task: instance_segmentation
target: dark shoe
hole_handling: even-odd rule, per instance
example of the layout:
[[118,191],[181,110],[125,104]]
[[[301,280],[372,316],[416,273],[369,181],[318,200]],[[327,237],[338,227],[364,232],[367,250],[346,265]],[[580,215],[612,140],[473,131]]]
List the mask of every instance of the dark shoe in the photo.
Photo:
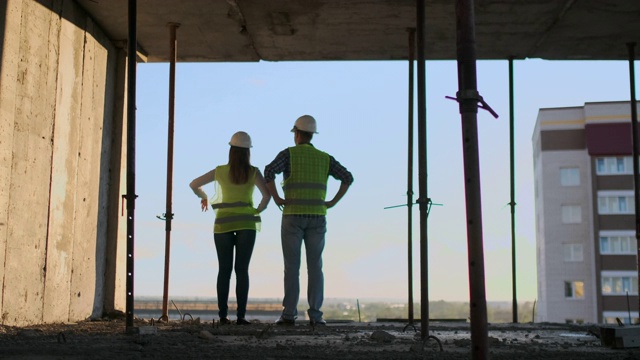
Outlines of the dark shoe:
[[220,325],[227,325],[231,323],[230,319],[227,317],[223,317],[225,318],[220,318],[220,322],[219,320]]
[[327,323],[326,322],[324,319],[320,319],[316,320],[311,319],[310,321],[310,325],[313,326],[326,326]]
[[295,320],[293,319],[287,319],[281,316],[275,323],[276,325],[293,326],[295,325]]
[[248,321],[244,318],[238,318],[236,322],[237,325],[249,325],[252,323]]

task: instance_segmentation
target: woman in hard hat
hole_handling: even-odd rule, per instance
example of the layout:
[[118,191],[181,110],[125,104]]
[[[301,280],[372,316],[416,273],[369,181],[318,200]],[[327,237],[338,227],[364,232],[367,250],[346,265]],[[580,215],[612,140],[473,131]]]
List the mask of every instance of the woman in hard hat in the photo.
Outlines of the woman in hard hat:
[[[228,317],[228,302],[231,273],[234,268],[236,276],[237,319],[236,324],[241,325],[249,324],[245,317],[249,286],[249,280],[248,269],[256,237],[256,233],[260,228],[260,218],[259,213],[265,209],[270,199],[270,195],[261,172],[255,167],[250,164],[250,158],[251,138],[246,132],[240,131],[234,134],[229,143],[229,162],[225,165],[221,165],[192,181],[189,186],[201,200],[201,211],[208,211],[208,195],[202,190],[202,186],[215,181],[217,186],[215,196],[211,203],[216,215],[214,226],[214,239],[219,265],[217,280],[217,293],[220,323],[225,324],[231,323]],[[253,196],[254,186],[258,187],[262,195],[262,199],[257,208],[253,208]],[[235,249],[235,267],[234,266],[234,247]]]

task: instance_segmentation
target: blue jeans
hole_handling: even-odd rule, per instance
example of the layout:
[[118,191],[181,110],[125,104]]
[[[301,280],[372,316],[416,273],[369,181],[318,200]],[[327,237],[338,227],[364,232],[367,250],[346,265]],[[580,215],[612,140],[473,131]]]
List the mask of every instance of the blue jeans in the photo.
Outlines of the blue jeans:
[[297,316],[297,307],[300,292],[299,277],[301,261],[301,246],[304,241],[306,255],[308,278],[307,298],[309,306],[308,313],[310,320],[321,320],[323,314],[320,310],[323,304],[324,292],[324,280],[322,268],[322,254],[325,242],[326,224],[326,217],[307,217],[291,215],[283,215],[281,226],[281,239],[284,262],[284,281],[283,318],[294,320]]
[[237,301],[237,318],[245,318],[249,286],[249,278],[248,269],[254,246],[256,237],[256,230],[239,230],[225,233],[215,233],[214,238],[219,265],[219,269],[217,279],[217,292],[219,313],[220,319],[228,316],[228,300],[231,274],[234,267],[234,246],[235,248],[236,297]]

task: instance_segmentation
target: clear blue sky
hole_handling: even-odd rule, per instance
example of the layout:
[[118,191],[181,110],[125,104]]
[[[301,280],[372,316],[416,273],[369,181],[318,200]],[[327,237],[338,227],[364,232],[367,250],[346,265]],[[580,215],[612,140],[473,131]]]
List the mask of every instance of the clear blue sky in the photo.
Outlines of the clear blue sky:
[[[173,196],[173,222],[169,295],[215,297],[217,262],[212,232],[214,213],[201,213],[199,201],[188,186],[192,179],[227,161],[229,137],[239,129],[248,132],[253,138],[251,161],[262,170],[281,150],[294,144],[290,129],[297,117],[306,113],[317,118],[319,134],[314,137],[313,145],[333,155],[354,174],[355,182],[341,202],[328,213],[328,231],[324,255],[325,297],[359,299],[386,298],[407,299],[407,208],[387,209],[383,207],[406,203],[407,176],[408,62],[274,62],[246,63],[177,63],[176,85]],[[517,287],[519,301],[533,301],[536,297],[535,205],[533,195],[532,134],[539,108],[577,106],[596,101],[629,101],[628,61],[574,62],[528,60],[515,62]],[[445,206],[433,206],[429,219],[429,300],[469,300],[461,128],[457,104],[444,96],[455,96],[457,84],[456,61],[430,61],[426,62],[427,106],[428,196]],[[169,64],[139,64],[138,68],[137,111],[137,180],[135,270],[135,296],[162,296],[166,225],[155,217],[165,212]],[[487,111],[479,110],[478,121],[487,300],[511,300],[511,262],[508,61],[478,61],[478,90],[501,118],[495,120]],[[282,298],[283,268],[279,234],[281,213],[272,201],[262,216],[262,230],[258,235],[250,270],[250,298]],[[414,206],[414,300],[420,302],[420,280],[418,208]],[[416,139],[414,161],[414,193],[418,196],[418,160]],[[306,263],[301,268],[301,298],[306,294]],[[330,178],[330,197],[337,191],[338,182]],[[213,196],[214,185],[207,185],[204,191]]]

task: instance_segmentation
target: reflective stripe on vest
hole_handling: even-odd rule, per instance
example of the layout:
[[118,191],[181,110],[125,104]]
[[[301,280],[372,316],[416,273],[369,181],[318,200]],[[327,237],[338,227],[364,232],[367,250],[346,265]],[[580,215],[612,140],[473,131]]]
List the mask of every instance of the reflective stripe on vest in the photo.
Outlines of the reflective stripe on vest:
[[328,185],[324,184],[314,183],[291,183],[284,186],[283,185],[283,190],[302,189],[313,189],[322,190],[326,191]]
[[218,224],[226,224],[234,222],[245,221],[260,222],[261,220],[260,216],[256,215],[234,215],[236,216],[231,216],[220,218],[216,218],[215,223]]
[[211,205],[212,209],[226,208],[241,207],[249,206],[250,207],[252,206],[251,203],[245,202],[236,202],[232,203],[219,203],[213,204]]
[[320,199],[291,199],[287,200],[287,205],[305,205],[318,206],[325,205],[325,201]]

